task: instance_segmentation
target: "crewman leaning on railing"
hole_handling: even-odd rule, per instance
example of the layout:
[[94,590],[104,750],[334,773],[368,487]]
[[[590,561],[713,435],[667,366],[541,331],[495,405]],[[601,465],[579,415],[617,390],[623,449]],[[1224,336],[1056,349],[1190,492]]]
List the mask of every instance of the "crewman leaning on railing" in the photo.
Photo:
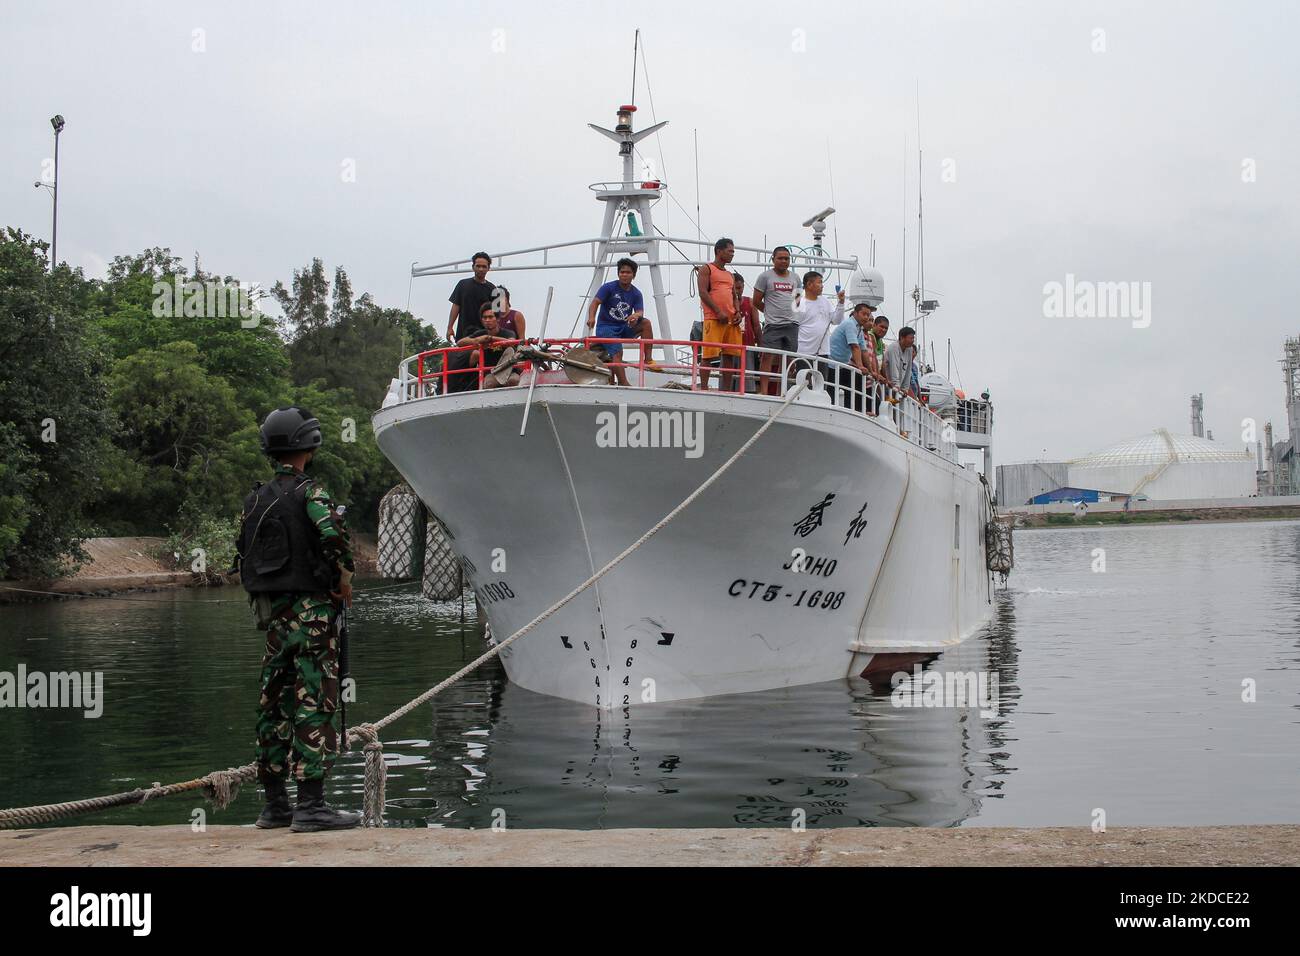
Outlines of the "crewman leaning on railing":
[[868,366],[866,333],[872,324],[872,307],[863,301],[854,305],[848,321],[842,321],[830,332],[829,358],[837,363],[838,389],[828,384],[828,390],[832,390],[832,401],[838,390],[840,404],[849,407],[860,413],[864,411],[864,389],[870,390],[876,384]]
[[886,347],[884,358],[884,370],[889,386],[896,391],[899,397],[914,394],[912,380],[912,367],[915,357],[915,330],[907,325],[900,329],[897,340]]
[[505,368],[501,377],[490,375],[491,371],[503,356],[506,346],[516,341],[509,336],[503,334],[492,302],[485,302],[480,307],[478,325],[466,330],[465,334],[456,340],[457,351],[447,353],[447,392],[452,393],[519,384],[519,374],[510,367]]
[[882,314],[873,316],[872,325],[866,335],[867,345],[865,359],[873,380],[867,394],[867,413],[874,416],[879,413],[879,401],[890,385],[883,369],[883,357],[886,346],[884,340],[889,328],[889,319]]

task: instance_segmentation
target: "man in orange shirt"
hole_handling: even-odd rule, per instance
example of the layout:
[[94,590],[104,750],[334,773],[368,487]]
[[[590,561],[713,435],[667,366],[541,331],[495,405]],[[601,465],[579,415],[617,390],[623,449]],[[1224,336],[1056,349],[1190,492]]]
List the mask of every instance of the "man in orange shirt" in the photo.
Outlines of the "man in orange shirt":
[[[726,237],[715,241],[715,258],[713,262],[697,269],[698,287],[703,315],[703,342],[716,344],[704,346],[701,350],[703,361],[700,368],[701,388],[707,390],[709,377],[709,365],[712,359],[720,358],[721,390],[730,391],[734,389],[735,371],[740,365],[742,338],[741,317],[736,299],[734,276],[725,266],[733,260],[735,252],[734,242]],[[719,348],[719,344],[736,346],[735,350]]]

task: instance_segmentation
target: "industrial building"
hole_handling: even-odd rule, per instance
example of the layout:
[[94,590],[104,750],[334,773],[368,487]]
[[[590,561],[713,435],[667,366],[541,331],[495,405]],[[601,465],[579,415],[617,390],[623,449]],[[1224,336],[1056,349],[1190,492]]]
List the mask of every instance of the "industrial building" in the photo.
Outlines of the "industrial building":
[[1061,462],[1035,462],[998,466],[997,475],[999,504],[1007,506],[1079,500],[1092,502],[1142,496],[1154,500],[1167,500],[1244,497],[1256,494],[1256,459],[1248,449],[1237,450],[1202,436],[1173,434],[1162,428],[1072,460]]
[[997,466],[996,484],[998,505],[1008,507],[1064,501],[1087,502],[1134,499],[1167,500],[1214,499],[1300,495],[1300,336],[1285,340],[1282,361],[1288,424],[1286,437],[1274,443],[1272,422],[1266,422],[1262,441],[1255,442],[1255,453],[1218,443],[1204,430],[1204,400],[1201,394],[1191,396],[1191,435],[1175,434],[1160,428],[1073,460],[1017,463]]
[[1297,457],[1297,450],[1300,446],[1300,338],[1291,337],[1284,344],[1284,355],[1282,360],[1288,423],[1287,437],[1274,443],[1272,422],[1266,423],[1264,447],[1267,458],[1260,462],[1260,493],[1270,495],[1300,495],[1300,461]]

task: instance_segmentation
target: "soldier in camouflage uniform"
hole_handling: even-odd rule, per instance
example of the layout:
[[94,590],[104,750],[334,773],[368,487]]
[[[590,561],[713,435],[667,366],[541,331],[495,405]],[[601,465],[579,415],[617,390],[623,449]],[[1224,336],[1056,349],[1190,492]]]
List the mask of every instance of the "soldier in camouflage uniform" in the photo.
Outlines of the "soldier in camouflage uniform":
[[[327,491],[303,472],[322,440],[319,422],[302,408],[291,407],[274,410],[261,427],[261,448],[277,462],[272,480],[258,485],[245,501],[238,546],[241,582],[249,593],[259,627],[266,631],[257,724],[257,763],[267,802],[255,825],[262,828],[288,827],[296,832],[355,827],[360,815],[334,809],[324,802],[324,780],[339,750],[339,610],[350,604],[353,563],[347,530]],[[291,772],[298,784],[298,807],[291,809],[285,781]]]

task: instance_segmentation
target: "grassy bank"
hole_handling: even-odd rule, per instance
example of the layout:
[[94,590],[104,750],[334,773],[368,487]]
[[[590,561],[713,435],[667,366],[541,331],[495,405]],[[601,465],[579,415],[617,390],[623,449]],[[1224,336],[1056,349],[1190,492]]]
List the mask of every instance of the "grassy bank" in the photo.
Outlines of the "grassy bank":
[[1289,507],[1199,509],[1121,512],[1091,512],[1081,517],[1071,514],[1015,514],[1016,528],[1080,527],[1102,525],[1135,525],[1209,522],[1300,519],[1300,506]]
[[[191,570],[191,555],[187,552],[175,553],[176,543],[171,539],[137,536],[118,538],[92,538],[82,542],[88,559],[65,575],[57,578],[20,580],[0,580],[0,604],[47,600],[56,597],[102,596],[130,591],[239,583],[237,575],[223,573],[230,563],[229,555],[217,555],[221,560],[212,564],[210,572],[198,573]],[[357,571],[363,575],[375,573],[376,535],[366,533],[352,533],[353,551]]]

